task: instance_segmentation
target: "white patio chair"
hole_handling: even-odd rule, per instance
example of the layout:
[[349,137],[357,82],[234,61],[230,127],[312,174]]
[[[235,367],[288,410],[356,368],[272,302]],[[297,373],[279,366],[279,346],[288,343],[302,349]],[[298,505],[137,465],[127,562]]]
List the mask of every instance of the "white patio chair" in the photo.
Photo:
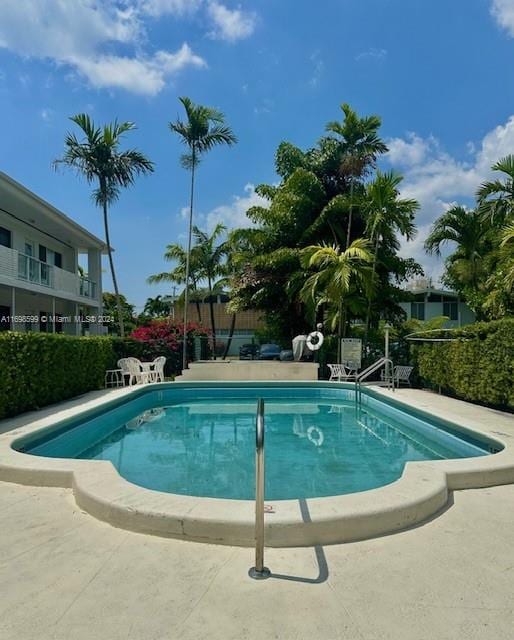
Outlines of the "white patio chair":
[[129,387],[133,384],[143,384],[151,381],[151,372],[145,371],[142,370],[142,363],[137,358],[130,357],[126,358],[123,358],[118,361],[118,366],[122,371],[122,376],[129,376]]
[[[396,386],[400,386],[401,383],[405,383],[412,387],[410,377],[414,367],[412,366],[396,365],[398,366],[394,366],[392,376],[395,382]],[[381,380],[385,380],[385,372],[383,369],[381,372]]]
[[414,367],[410,366],[395,366],[393,372],[393,376],[396,382],[397,386],[400,386],[400,383],[405,383],[411,386],[410,377]]
[[151,364],[150,371],[151,382],[164,382],[164,368],[166,361],[166,357],[162,356],[158,356],[160,357],[155,358]]
[[327,364],[330,371],[330,376],[329,381],[336,381],[347,380],[350,376],[350,372],[346,369],[344,365],[340,364]]

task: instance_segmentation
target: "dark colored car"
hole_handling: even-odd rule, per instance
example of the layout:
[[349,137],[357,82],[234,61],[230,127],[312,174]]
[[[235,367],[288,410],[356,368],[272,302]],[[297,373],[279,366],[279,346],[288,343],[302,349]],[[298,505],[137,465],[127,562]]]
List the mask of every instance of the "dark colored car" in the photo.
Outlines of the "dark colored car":
[[239,349],[239,360],[252,360],[256,359],[259,355],[259,346],[254,344],[243,344]]
[[281,348],[278,344],[267,344],[261,345],[259,354],[258,359],[261,360],[279,360],[280,358]]
[[294,354],[292,350],[282,350],[280,354],[280,361],[294,361]]

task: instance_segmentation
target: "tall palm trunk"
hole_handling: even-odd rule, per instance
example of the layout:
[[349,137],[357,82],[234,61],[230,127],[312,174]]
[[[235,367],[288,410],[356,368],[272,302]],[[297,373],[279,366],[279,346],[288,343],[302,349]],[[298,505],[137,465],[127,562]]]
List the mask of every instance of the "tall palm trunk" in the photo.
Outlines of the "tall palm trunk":
[[192,150],[191,179],[190,202],[189,220],[188,239],[188,246],[186,260],[185,287],[183,322],[183,370],[187,369],[187,324],[188,314],[189,290],[190,252],[191,254],[193,213],[194,193],[195,167],[196,158],[195,147],[193,143]]
[[338,327],[338,332],[337,337],[338,335],[337,346],[337,363],[341,365],[341,342],[343,334],[343,311],[344,305],[342,296],[339,304]]
[[[364,343],[365,347],[367,345],[371,316],[372,296],[371,298],[371,291],[368,297],[368,303],[365,328]],[[372,271],[371,283],[373,284],[374,282],[376,272],[376,268],[378,257],[379,241],[379,237],[378,233],[375,244],[374,257]]]
[[[116,303],[118,314],[118,318],[120,330],[120,337],[124,338],[124,328],[123,315],[119,293],[118,285],[113,261],[109,230],[108,219],[108,212],[106,199],[104,198],[102,203],[105,237],[111,273],[115,294]],[[101,188],[105,189],[105,185],[101,182]]]
[[212,281],[210,277],[208,277],[209,304],[210,315],[212,332],[213,346],[213,355],[215,361],[216,359],[216,332],[214,312],[214,308],[212,288]]
[[202,319],[200,303],[198,296],[197,288],[195,279],[193,279],[193,287],[195,294],[195,303],[198,319],[198,321],[201,325]]
[[227,344],[224,351],[222,359],[225,360],[229,352],[233,337],[235,329],[236,319],[236,315],[234,312],[232,315],[231,322]]
[[350,204],[348,222],[347,228],[346,245],[346,249],[348,249],[350,245],[351,235],[352,222],[353,204],[353,198],[354,188],[353,177],[350,184]]

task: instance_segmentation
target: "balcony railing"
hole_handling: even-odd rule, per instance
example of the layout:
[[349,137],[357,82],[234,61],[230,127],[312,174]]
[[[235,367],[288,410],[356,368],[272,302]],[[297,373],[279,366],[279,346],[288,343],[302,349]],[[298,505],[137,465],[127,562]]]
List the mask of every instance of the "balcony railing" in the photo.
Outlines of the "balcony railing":
[[32,284],[46,287],[56,291],[67,293],[87,299],[96,300],[98,292],[96,283],[78,274],[54,266],[39,260],[32,256],[27,255],[10,248],[0,245],[0,276],[15,280],[20,280]]
[[54,287],[54,268],[50,265],[30,256],[18,252],[18,278],[28,281],[32,283],[38,284],[52,288]]
[[85,297],[92,298],[96,298],[96,283],[80,275],[79,280],[79,295]]

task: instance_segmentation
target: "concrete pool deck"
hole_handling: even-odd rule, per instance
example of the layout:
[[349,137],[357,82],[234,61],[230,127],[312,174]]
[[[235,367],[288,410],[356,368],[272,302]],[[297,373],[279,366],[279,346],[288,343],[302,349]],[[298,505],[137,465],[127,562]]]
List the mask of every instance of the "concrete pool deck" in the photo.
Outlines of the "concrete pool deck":
[[[400,401],[413,408],[426,411],[474,430],[505,445],[505,449],[498,454],[475,458],[407,463],[402,477],[390,484],[369,491],[326,498],[274,501],[272,513],[266,513],[266,541],[270,547],[293,547],[354,541],[397,531],[424,522],[446,506],[451,490],[492,486],[514,482],[514,416],[419,390],[406,389],[393,392],[378,388],[377,393]],[[192,497],[152,491],[132,484],[121,477],[109,461],[48,458],[21,453],[10,448],[17,440],[42,429],[53,429],[56,422],[88,410],[95,410],[105,402],[137,395],[152,387],[162,390],[163,384],[96,393],[33,415],[21,416],[10,423],[12,430],[0,434],[0,479],[23,484],[72,488],[77,505],[98,518],[116,526],[136,532],[230,545],[252,546],[254,542],[254,502]],[[211,385],[198,383],[173,383],[171,387]],[[331,388],[346,387],[337,383],[320,383]],[[6,428],[0,423],[0,433]]]
[[253,550],[180,541],[139,534],[114,528],[82,512],[76,505],[70,489],[30,487],[0,482],[0,585],[0,637],[4,640],[467,640],[512,640],[514,632],[514,485],[456,492],[447,511],[421,526],[390,536],[322,548],[266,549],[266,562],[275,576],[259,583],[248,578],[247,571],[253,563]]

